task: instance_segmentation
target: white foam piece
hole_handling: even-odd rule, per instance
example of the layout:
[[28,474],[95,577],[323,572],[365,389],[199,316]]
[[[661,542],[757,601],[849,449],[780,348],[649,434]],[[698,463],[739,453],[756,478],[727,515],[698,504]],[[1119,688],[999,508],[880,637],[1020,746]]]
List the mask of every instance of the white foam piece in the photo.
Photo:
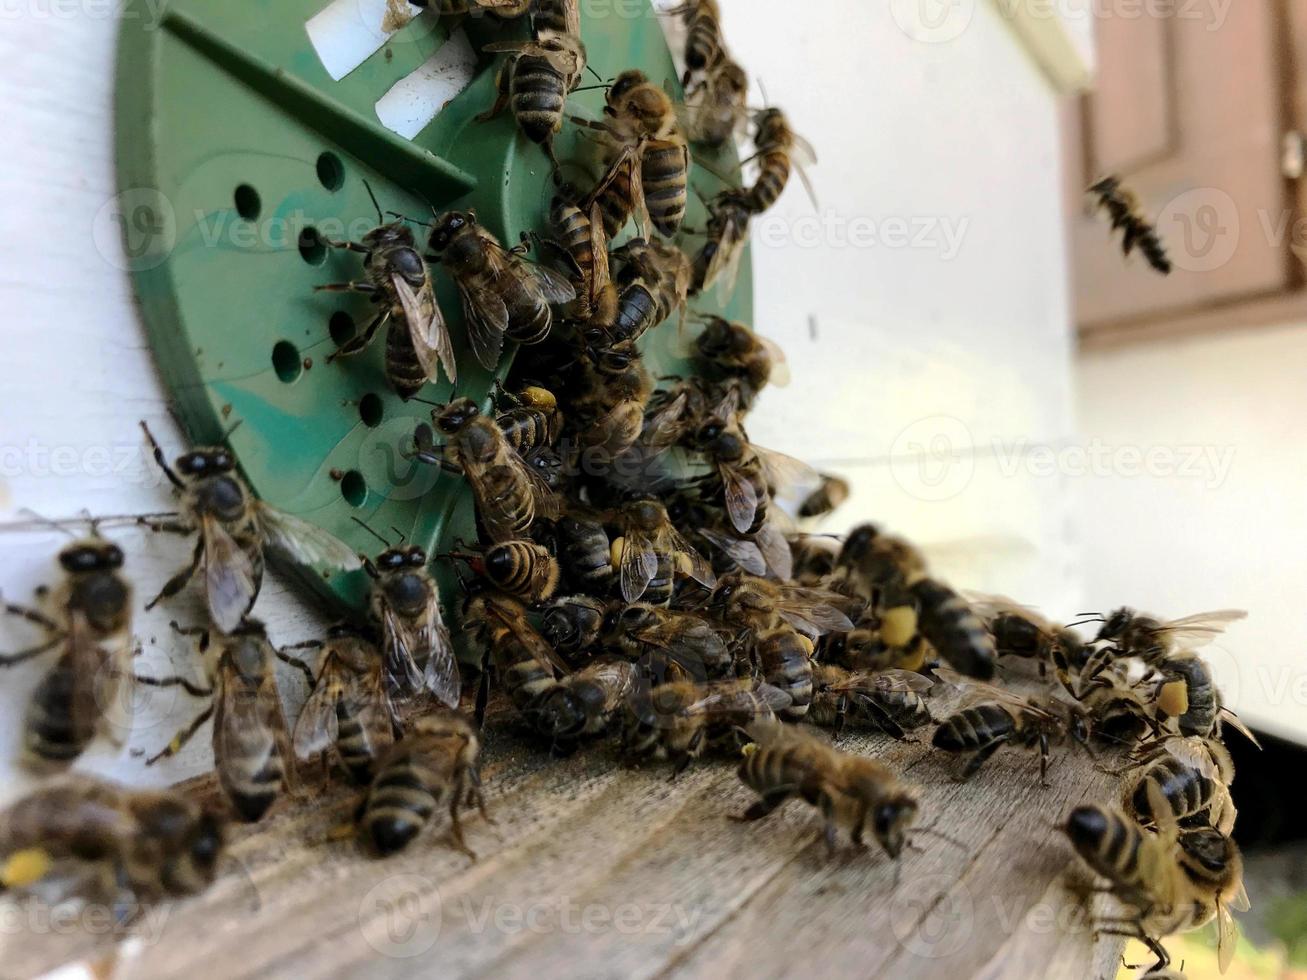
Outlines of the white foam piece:
[[[334,80],[339,81],[360,65],[384,45],[391,35],[382,31],[381,26],[387,10],[387,0],[335,0],[305,23],[308,36],[325,69]],[[409,5],[410,13],[416,16],[422,12],[420,8]]]
[[474,78],[477,58],[465,33],[459,29],[451,35],[435,54],[409,75],[399,81],[376,103],[375,110],[382,125],[401,136],[411,139],[431,122],[447,103],[465,89]]

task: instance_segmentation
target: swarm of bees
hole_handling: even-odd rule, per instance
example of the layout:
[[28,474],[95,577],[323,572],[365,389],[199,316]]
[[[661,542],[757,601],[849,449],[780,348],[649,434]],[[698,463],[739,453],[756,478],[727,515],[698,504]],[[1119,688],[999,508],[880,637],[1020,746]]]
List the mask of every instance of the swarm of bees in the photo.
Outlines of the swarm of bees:
[[[800,530],[850,497],[849,483],[752,443],[745,424],[761,390],[787,382],[784,354],[741,322],[686,312],[690,299],[712,286],[729,296],[752,218],[769,209],[812,153],[778,108],[746,108],[747,75],[726,49],[714,0],[693,0],[673,13],[686,21],[685,106],[636,69],[611,80],[601,121],[578,120],[565,109],[587,66],[576,0],[440,2],[438,12],[531,16],[530,39],[489,46],[504,55],[492,117],[505,109],[556,166],[552,139],[570,119],[596,134],[606,171],[587,193],[561,181],[549,209],[556,269],[524,259],[532,238],[508,248],[466,210],[434,215],[424,255],[407,218],[388,222],[374,196],[379,225],[359,242],[324,242],[361,256],[361,279],[319,288],[363,293],[377,305],[373,322],[332,356],[359,354],[386,325],[385,375],[401,398],[415,398],[429,381],[459,376],[449,324],[435,299],[430,262],[458,287],[469,351],[485,369],[497,367],[506,339],[528,348],[489,403],[453,397],[413,432],[414,458],[465,479],[475,504],[478,538],[437,555],[366,526],[383,550],[363,557],[317,527],[258,501],[225,446],[196,447],[171,463],[142,422],[149,449],[181,501],[177,519],[145,522],[155,531],[197,536],[191,560],[144,608],[170,599],[198,579],[208,623],[175,629],[195,642],[194,667],[169,677],[133,672],[132,590],[121,549],[98,532],[61,550],[62,584],[44,596],[46,609],[4,606],[47,634],[39,645],[0,657],[3,666],[59,651],[31,700],[24,743],[33,766],[65,770],[99,733],[114,735],[104,715],[123,684],[177,687],[201,703],[192,721],[144,764],[174,755],[208,723],[225,813],[209,812],[180,792],[141,792],[62,774],[0,816],[0,885],[7,889],[67,888],[116,903],[195,893],[214,877],[229,820],[260,821],[314,762],[358,788],[357,833],[364,850],[383,857],[412,846],[427,828],[445,822],[451,844],[472,858],[459,817],[473,803],[486,815],[479,768],[483,721],[492,708],[553,753],[609,738],[625,760],[680,770],[710,756],[741,758],[738,778],[758,799],[736,819],[758,821],[797,797],[820,813],[826,842],[873,840],[893,860],[920,834],[920,791],[881,763],[836,745],[846,727],[905,741],[932,725],[931,747],[964,759],[959,776],[972,779],[1005,746],[1039,751],[1042,783],[1059,745],[1123,753],[1120,807],[1080,806],[1064,822],[1071,847],[1125,908],[1110,928],[1146,941],[1167,969],[1162,937],[1219,920],[1223,965],[1232,950],[1230,909],[1244,907],[1223,725],[1234,723],[1197,649],[1243,613],[1227,611],[1166,621],[1123,608],[1103,617],[1092,639],[1002,597],[965,595],[938,577],[913,543],[865,522],[839,537]],[[316,638],[278,648],[253,613],[268,549],[320,570],[357,571],[372,581],[367,613]],[[753,125],[753,181],[711,199],[701,247],[682,250],[692,142],[720,146]],[[692,322],[686,375],[654,381],[641,346],[652,331],[684,332]],[[1161,245],[1108,181],[1094,189],[1155,266]],[[293,666],[308,690],[294,722],[284,716],[276,663]],[[1027,697],[993,683],[1020,663],[1035,665],[1047,691]],[[461,594],[441,596],[432,563],[451,562]],[[466,636],[478,662],[458,663],[454,631]],[[963,697],[946,715],[931,707],[949,689]],[[409,13],[392,3],[388,29]],[[633,220],[638,235],[612,245]]]

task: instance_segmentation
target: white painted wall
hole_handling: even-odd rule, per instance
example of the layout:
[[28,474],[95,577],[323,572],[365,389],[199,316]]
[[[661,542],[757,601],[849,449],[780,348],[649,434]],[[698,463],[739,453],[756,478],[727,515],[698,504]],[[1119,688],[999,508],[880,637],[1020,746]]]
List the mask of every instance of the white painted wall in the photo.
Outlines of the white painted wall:
[[1085,533],[1086,609],[1129,604],[1169,617],[1230,606],[1248,609],[1251,616],[1204,652],[1216,669],[1226,700],[1248,721],[1284,736],[1307,740],[1307,606],[1303,605],[1307,576],[1307,450],[1302,435],[1307,407],[1302,365],[1307,362],[1307,324],[1294,324],[1276,328],[1216,334],[1085,355],[1078,372],[1080,425],[1086,439],[1103,446],[1101,474],[1078,480]]
[[[813,17],[786,0],[725,0],[727,36],[822,155],[813,175],[821,205],[817,213],[796,186],[756,231],[757,327],[789,348],[796,381],[787,391],[765,396],[751,431],[759,442],[832,467],[854,479],[855,495],[833,524],[873,518],[925,542],[945,575],[968,587],[1007,590],[1062,614],[1077,603],[1076,544],[1064,480],[1039,476],[1012,462],[1012,447],[1071,438],[1070,338],[1053,95],[989,4],[968,4],[960,30],[933,34],[910,22],[916,4],[831,0]],[[9,18],[0,39],[0,99],[5,103],[8,150],[0,167],[0,306],[0,536],[0,588],[8,599],[26,600],[37,582],[51,581],[59,538],[18,513],[25,506],[55,518],[157,512],[172,505],[140,449],[136,421],[145,417],[170,449],[179,446],[134,308],[106,205],[114,196],[111,129],[114,22],[88,15]],[[11,769],[23,706],[45,662],[12,669],[0,684],[0,796],[20,792],[26,777]],[[169,782],[202,770],[209,762],[204,732],[181,757],[148,772],[124,749],[98,746],[79,765],[138,782]],[[118,528],[133,577],[150,593],[188,556],[188,543]],[[195,663],[165,622],[194,612],[176,607],[139,621],[143,674]],[[165,696],[140,707],[129,746],[153,752],[192,716],[193,704]],[[279,643],[302,639],[319,625],[273,578],[256,608]],[[0,622],[0,647],[16,649],[33,639],[26,627]]]

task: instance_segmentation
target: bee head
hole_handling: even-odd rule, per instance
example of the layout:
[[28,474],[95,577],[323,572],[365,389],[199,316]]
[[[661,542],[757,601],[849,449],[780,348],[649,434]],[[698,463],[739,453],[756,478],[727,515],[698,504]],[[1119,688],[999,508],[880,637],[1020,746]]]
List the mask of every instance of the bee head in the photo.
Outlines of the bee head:
[[744,69],[737,63],[733,61],[728,61],[719,68],[718,79],[730,92],[743,93],[748,89],[748,76]]
[[785,132],[788,128],[783,112],[777,108],[769,108],[762,111],[757,118],[757,134],[756,141],[760,143],[770,142],[777,136]]
[[704,451],[720,459],[730,461],[739,459],[744,455],[745,443],[743,437],[737,430],[721,419],[711,419],[700,427],[697,434],[697,441]]
[[632,364],[638,357],[638,353],[630,341],[623,341],[616,345],[602,347],[594,351],[596,368],[600,373],[614,375],[621,374],[629,370]]
[[438,428],[444,433],[452,434],[460,431],[481,414],[478,406],[470,398],[459,398],[454,400],[433,416],[433,420]]
[[859,561],[865,557],[871,549],[873,541],[880,535],[876,526],[868,523],[855,527],[846,537],[840,552],[839,563],[846,564],[850,561]]
[[427,556],[425,550],[418,546],[412,545],[403,551],[404,559],[405,563],[410,567],[422,568],[427,564]]
[[747,328],[719,316],[712,315],[707,318],[705,329],[698,339],[699,350],[705,357],[712,358],[721,357],[731,353],[742,353],[747,351],[751,340]]
[[1110,640],[1118,638],[1124,633],[1128,625],[1135,617],[1135,612],[1127,607],[1121,607],[1110,614],[1101,627],[1097,635],[1097,640]]
[[667,522],[667,510],[660,502],[652,498],[640,498],[629,503],[625,509],[625,516],[632,526],[647,531],[654,531]]
[[232,452],[223,448],[212,448],[191,451],[179,457],[175,464],[177,470],[184,476],[197,478],[214,474],[231,472],[236,464]]
[[85,573],[103,571],[121,568],[124,560],[123,552],[116,544],[100,539],[93,538],[83,541],[78,541],[68,546],[61,551],[58,558],[60,566],[68,573]]
[[376,567],[383,571],[393,571],[401,569],[409,564],[409,554],[407,549],[393,548],[380,553],[375,562]]
[[469,212],[451,211],[439,217],[436,222],[429,238],[429,245],[438,254],[448,247],[457,235],[466,229],[476,224],[475,216]]
[[906,793],[898,793],[877,804],[870,810],[871,832],[891,859],[898,857],[906,844],[908,830],[916,818],[918,811],[918,803],[914,797]]
[[414,232],[402,219],[370,229],[362,236],[361,243],[371,251],[400,246],[413,246],[415,242]]
[[635,69],[630,69],[619,74],[607,92],[606,99],[609,105],[615,107],[639,86],[648,84],[648,78],[642,71]]

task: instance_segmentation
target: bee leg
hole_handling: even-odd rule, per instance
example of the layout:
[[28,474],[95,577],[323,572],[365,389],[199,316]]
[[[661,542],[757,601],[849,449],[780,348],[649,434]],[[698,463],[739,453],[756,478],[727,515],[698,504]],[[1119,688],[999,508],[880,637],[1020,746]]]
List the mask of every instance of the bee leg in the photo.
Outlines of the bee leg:
[[153,458],[175,489],[181,489],[184,485],[168,464],[161,448],[145,421],[141,420],[140,425],[151,447]]
[[181,591],[194,575],[197,570],[204,552],[204,538],[201,536],[197,539],[191,563],[166,583],[158,594],[144,606],[146,611],[153,609],[161,600],[172,597]]
[[510,98],[511,72],[511,66],[516,64],[516,58],[508,58],[496,74],[496,99],[489,109],[473,117],[478,122],[487,122],[497,117],[508,106]]
[[158,521],[145,517],[138,517],[136,523],[156,533],[168,533],[180,536],[188,536],[195,532],[195,527],[180,521]]
[[146,760],[146,766],[151,766],[164,758],[177,754],[181,749],[198,730],[212,715],[214,707],[212,701],[192,722],[184,731],[178,733],[169,744],[153,756]]
[[474,767],[469,769],[468,776],[470,784],[467,795],[467,805],[476,805],[483,819],[488,823],[492,825],[496,823],[488,813],[480,776],[479,768]]
[[732,814],[727,818],[739,822],[750,822],[764,818],[786,802],[795,794],[792,788],[778,789],[764,795],[741,814]]
[[300,671],[305,677],[311,688],[315,683],[315,677],[310,667],[302,660],[296,657],[290,655],[283,650],[274,650],[278,659]]
[[347,357],[360,353],[369,346],[380,327],[390,319],[392,311],[388,308],[376,315],[363,331],[328,355],[326,359],[329,364],[339,357]]
[[828,860],[834,857],[837,852],[838,842],[836,825],[832,822],[827,822],[824,827],[820,836],[824,841]]
[[1049,758],[1049,739],[1047,733],[1041,732],[1039,738],[1040,762],[1041,786],[1048,787],[1047,773]]
[[369,254],[370,249],[365,245],[351,241],[347,241],[337,240],[318,235],[318,240],[323,244],[331,248],[351,251],[362,254]]
[[375,301],[380,299],[380,291],[372,284],[366,281],[351,281],[343,283],[337,283],[321,284],[314,287],[314,292],[352,292],[367,295]]
[[465,854],[473,861],[477,861],[477,855],[467,844],[464,838],[458,814],[458,809],[461,793],[456,791],[451,795],[450,804],[450,813],[451,823],[449,835],[456,848]]
[[1004,743],[1006,739],[997,739],[977,751],[968,762],[961,775],[961,781],[965,781],[971,778],[984,764]]
[[181,687],[190,695],[197,698],[209,697],[213,695],[213,689],[204,688],[184,678],[175,676],[162,678],[158,678],[150,676],[133,675],[133,680],[137,683],[160,688]]
[[52,634],[46,641],[35,646],[10,654],[0,654],[0,666],[11,666],[40,655],[55,647],[64,637],[57,624],[37,610],[14,604],[5,604],[2,608],[7,614],[20,617],[46,630]]

